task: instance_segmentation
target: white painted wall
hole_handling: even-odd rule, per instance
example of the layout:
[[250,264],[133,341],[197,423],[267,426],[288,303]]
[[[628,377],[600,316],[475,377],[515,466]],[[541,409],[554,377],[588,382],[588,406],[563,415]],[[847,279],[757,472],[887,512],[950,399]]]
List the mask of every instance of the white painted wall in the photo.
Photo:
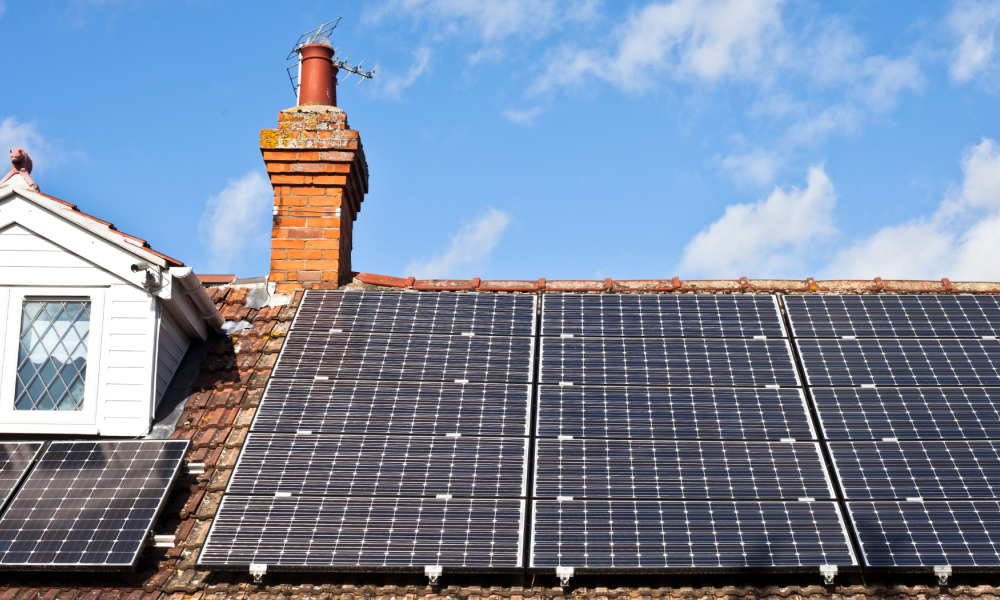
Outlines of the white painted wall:
[[190,344],[190,339],[183,331],[169,311],[163,310],[161,314],[157,354],[155,403],[157,407]]

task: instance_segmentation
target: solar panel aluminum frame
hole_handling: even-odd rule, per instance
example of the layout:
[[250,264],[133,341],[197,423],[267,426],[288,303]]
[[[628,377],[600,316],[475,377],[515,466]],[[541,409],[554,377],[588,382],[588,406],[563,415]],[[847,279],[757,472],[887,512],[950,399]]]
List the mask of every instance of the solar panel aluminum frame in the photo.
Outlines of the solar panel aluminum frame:
[[[769,339],[789,339],[790,335],[780,306],[776,294],[746,294],[754,296],[765,296],[770,297],[774,305],[775,312],[782,332],[781,338],[766,338]],[[611,336],[607,335],[595,336],[582,335],[578,336],[574,335],[573,337],[666,337],[690,339],[760,339],[756,338],[739,337],[741,338],[727,337],[700,338],[696,336]],[[632,295],[639,296],[645,294],[605,294],[590,294],[586,296],[615,296]],[[540,321],[544,326],[545,318],[545,302],[543,299],[541,307],[541,316]],[[560,334],[547,334],[541,331],[538,337],[560,337]],[[546,297],[554,295],[576,296],[579,294],[569,293],[561,294],[547,294]],[[731,296],[727,294],[702,294],[702,296]]]
[[[816,574],[820,572],[820,567],[826,565],[801,565],[803,566],[737,567],[668,567],[664,568],[600,567],[573,567],[575,574],[592,574],[596,575],[609,574],[657,574],[676,575],[699,574],[731,574],[744,575],[767,574]],[[837,564],[838,573],[862,573],[862,566],[858,559],[846,521],[838,502],[834,501],[815,501],[819,503],[834,505],[839,525],[853,563],[849,565]],[[538,500],[532,500],[531,507],[532,526],[530,533],[528,564],[526,571],[533,574],[551,574],[555,572],[554,567],[534,567],[534,561],[536,508]],[[673,502],[680,503],[693,501],[681,500],[652,500],[647,502],[669,503]],[[756,503],[786,503],[789,501],[745,501]],[[741,502],[730,500],[719,500],[710,502],[727,503]],[[625,502],[645,502],[641,500],[623,500]],[[604,499],[597,502],[606,502]]]
[[10,440],[2,443],[27,444],[39,444],[27,465],[13,483],[10,489],[4,497],[0,498],[0,514],[6,510],[8,503],[12,500],[22,483],[34,466],[40,456],[47,446],[47,442],[37,441],[28,441]]
[[[526,437],[522,438],[509,436],[467,436],[453,437],[440,435],[436,436],[389,436],[377,434],[299,434],[290,433],[250,432],[244,442],[224,492],[227,495],[233,495],[246,496],[251,495],[270,496],[263,493],[251,494],[244,492],[233,493],[230,489],[233,485],[242,466],[246,454],[245,449],[251,436],[279,436],[298,437],[302,435],[307,435],[311,437],[347,437],[390,438],[413,437],[452,440],[462,440],[480,438],[499,440],[522,440],[524,447],[523,458],[521,468],[521,492],[519,499],[527,498],[530,440]],[[384,498],[389,496],[377,495],[373,496],[353,494],[330,494],[290,493],[291,497],[311,496],[360,498],[373,497]],[[495,499],[513,499],[508,496],[463,496],[457,495],[453,497],[466,499],[477,498],[490,500]],[[418,498],[435,498],[435,496],[400,496],[394,495],[390,497],[403,499]]]
[[[128,564],[88,563],[60,564],[14,563],[0,563],[0,571],[29,571],[74,572],[86,571],[103,572],[116,572],[134,570],[145,549],[153,541],[149,539],[134,554],[132,562]],[[158,521],[163,509],[181,471],[186,465],[185,457],[190,447],[190,440],[168,440],[173,443],[184,443],[184,449],[181,460],[178,461],[170,478],[169,484],[165,486],[154,513],[150,521],[149,529],[147,533],[151,533]],[[59,440],[60,443],[71,443],[75,442],[90,443],[105,441],[169,441],[167,440],[143,440]],[[50,442],[42,449],[43,453],[51,446]],[[40,458],[40,454],[35,457],[36,464]]]

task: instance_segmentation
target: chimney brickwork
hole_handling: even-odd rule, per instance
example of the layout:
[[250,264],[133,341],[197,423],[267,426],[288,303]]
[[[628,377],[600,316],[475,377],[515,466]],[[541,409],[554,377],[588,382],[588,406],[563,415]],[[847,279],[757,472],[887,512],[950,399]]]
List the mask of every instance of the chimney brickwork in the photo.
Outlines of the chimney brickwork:
[[305,105],[280,111],[278,129],[261,130],[260,146],[274,192],[274,205],[270,281],[276,283],[276,292],[300,289],[335,289],[351,272],[352,227],[368,188],[368,169],[358,131],[349,129],[345,111],[334,106]]

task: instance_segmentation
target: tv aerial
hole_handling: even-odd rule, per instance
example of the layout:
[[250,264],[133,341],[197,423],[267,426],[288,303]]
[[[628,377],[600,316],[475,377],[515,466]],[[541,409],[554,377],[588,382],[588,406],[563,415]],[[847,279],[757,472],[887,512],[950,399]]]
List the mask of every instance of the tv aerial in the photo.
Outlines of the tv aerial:
[[[343,50],[334,47],[330,37],[342,17],[323,24],[301,35],[288,56],[286,60],[299,59],[296,63],[288,67],[287,71],[294,93],[298,94],[299,79],[301,72],[301,60],[299,54],[302,47],[311,44],[323,44],[334,48],[333,66],[342,71],[347,71],[348,74],[341,83],[346,82],[351,75],[357,75],[359,79],[355,86],[367,79],[372,79],[377,75],[376,71],[379,63],[369,70],[365,71],[360,67],[366,58],[356,65],[351,65],[347,62],[351,54],[341,58]],[[300,67],[294,73],[295,67]]]

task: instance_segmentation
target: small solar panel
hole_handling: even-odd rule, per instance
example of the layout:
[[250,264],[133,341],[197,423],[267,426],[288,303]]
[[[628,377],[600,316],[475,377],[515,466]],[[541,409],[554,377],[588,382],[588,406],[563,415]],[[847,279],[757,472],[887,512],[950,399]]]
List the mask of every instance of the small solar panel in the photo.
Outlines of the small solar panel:
[[575,440],[538,439],[536,447],[534,498],[693,499],[762,499],[835,498],[833,487],[826,473],[818,442],[785,443],[781,442],[610,440],[585,439]]
[[43,442],[0,442],[0,509],[6,504],[36,459],[44,444]]
[[296,312],[295,329],[302,331],[326,332],[334,328],[347,332],[371,332],[453,334],[472,333],[485,335],[534,336],[537,295],[464,293],[367,291],[308,290]]
[[651,569],[741,567],[800,567],[826,565],[852,566],[857,565],[839,509],[834,502],[717,502],[563,501],[539,500],[534,502],[530,567],[568,567],[597,570],[631,568]]
[[996,336],[1000,335],[1000,296],[982,295],[785,295],[783,300],[794,335],[799,338],[828,338],[845,336],[891,338],[950,338]]
[[801,389],[733,388],[709,388],[586,386],[562,386],[539,385],[536,433],[540,437],[566,436],[595,438],[726,439],[791,439],[804,440],[816,438]]
[[820,340],[798,339],[796,343],[808,384],[814,386],[875,385],[918,385],[922,386],[979,385],[1000,385],[1000,340],[914,340],[892,339],[860,340]]
[[529,434],[528,414],[532,388],[525,384],[475,384],[346,380],[272,379],[259,406],[251,430],[265,432],[290,432],[382,434],[525,436]]
[[882,441],[832,442],[828,443],[841,489],[846,499],[955,499],[1000,498],[1000,442],[947,440],[943,441]]
[[527,438],[336,435],[310,435],[250,433],[244,445],[226,492],[234,494],[271,494],[280,493],[318,495],[383,496],[435,496],[440,495],[490,497],[523,497],[526,493],[527,469]]
[[278,378],[380,379],[384,380],[531,383],[534,339],[529,337],[414,335],[406,334],[358,333],[336,333],[301,331],[293,327],[287,337],[272,376]]
[[849,515],[860,542],[862,554],[866,565],[874,567],[931,567],[936,566],[991,567],[1000,566],[1000,503],[995,501],[875,502],[847,502]]
[[178,472],[189,442],[177,440],[152,441],[86,441],[50,443],[0,519],[0,568],[105,569],[129,569],[135,565]]
[[525,501],[512,499],[415,499],[312,497],[274,497],[225,495],[199,558],[199,565],[217,568],[265,564],[269,567],[346,568],[413,568],[421,570],[427,565],[440,565],[448,568],[493,569],[521,568]]
[[546,294],[543,299],[542,318],[542,335],[654,337],[693,337],[720,338],[787,337],[775,295],[729,294],[679,295],[648,294]]
[[543,337],[541,344],[540,383],[618,385],[742,386],[798,386],[799,382],[788,340],[633,338],[559,338]]
[[922,387],[901,388],[881,387],[877,388],[814,388],[810,390],[826,438],[840,440],[897,438],[901,439],[1000,438],[1000,387],[960,387],[944,388]]

